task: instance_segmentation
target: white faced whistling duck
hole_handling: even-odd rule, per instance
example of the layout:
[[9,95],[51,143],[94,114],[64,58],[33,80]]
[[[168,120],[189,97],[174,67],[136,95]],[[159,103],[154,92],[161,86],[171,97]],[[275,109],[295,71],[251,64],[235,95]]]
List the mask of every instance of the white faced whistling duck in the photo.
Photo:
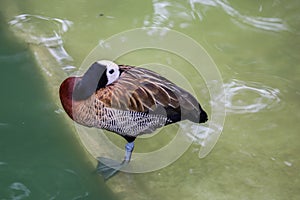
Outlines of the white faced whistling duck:
[[[60,87],[59,93],[62,105],[69,117],[79,124],[89,127],[94,127],[107,130],[115,133],[121,136],[127,140],[125,157],[123,162],[119,164],[121,166],[129,163],[134,146],[134,141],[136,137],[142,134],[149,134],[153,132],[158,128],[183,120],[189,120],[195,123],[203,123],[207,121],[207,115],[198,102],[191,94],[160,75],[147,69],[137,67],[122,65],[118,65],[110,61],[104,60],[93,63],[82,77],[70,77],[64,80]],[[102,164],[99,159],[98,170],[107,180],[118,171],[115,166],[113,169]]]

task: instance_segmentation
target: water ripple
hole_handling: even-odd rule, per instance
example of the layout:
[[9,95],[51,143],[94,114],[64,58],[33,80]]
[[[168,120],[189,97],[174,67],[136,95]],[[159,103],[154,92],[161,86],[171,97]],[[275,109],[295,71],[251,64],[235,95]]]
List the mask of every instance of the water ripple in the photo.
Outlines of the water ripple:
[[185,28],[191,25],[189,22],[196,18],[195,17],[192,11],[188,6],[181,2],[177,2],[164,0],[154,0],[152,1],[153,9],[153,14],[149,16],[146,16],[144,20],[144,26],[147,27],[159,27],[172,28],[176,25],[177,25],[182,28]]
[[217,0],[216,0],[217,4],[229,15],[233,17],[241,22],[255,27],[258,28],[271,31],[281,31],[288,30],[288,28],[287,26],[282,19],[278,18],[255,17],[251,16],[243,15],[236,10],[232,7],[230,5],[227,1]]
[[[15,182],[11,184],[9,188],[12,190],[13,190],[13,192],[11,196],[11,199],[14,200],[21,200],[26,198],[30,195],[31,191],[23,184],[19,182]],[[14,192],[15,191],[17,192]]]
[[7,165],[7,163],[5,162],[0,161],[0,166],[3,165]]
[[73,61],[72,57],[67,53],[63,46],[63,42],[62,37],[63,33],[67,32],[73,23],[72,21],[55,18],[52,18],[43,16],[26,14],[22,14],[14,17],[9,23],[10,26],[14,33],[28,43],[38,45],[45,46],[53,57],[61,64],[65,61]]
[[86,192],[82,195],[76,196],[71,199],[74,200],[85,199],[89,197],[89,193],[87,192]]
[[[240,25],[241,24],[249,25],[259,29],[270,31],[285,31],[289,30],[287,24],[281,18],[265,17],[249,16],[241,13],[230,5],[230,3],[225,0],[190,0],[186,2],[179,1],[157,0],[152,0],[153,10],[153,14],[145,17],[144,22],[144,27],[160,27],[173,28],[178,25],[181,28],[186,28],[192,25],[193,21],[201,21],[205,20],[206,13],[209,8],[220,8],[236,22]],[[259,9],[262,10],[261,6]]]
[[277,18],[259,17],[243,15],[239,11],[235,9],[225,0],[190,0],[190,3],[191,7],[196,13],[200,11],[196,10],[195,11],[196,5],[197,4],[201,4],[207,6],[217,7],[221,7],[224,11],[227,14],[242,23],[253,26],[260,29],[271,31],[284,31],[288,30],[288,27],[281,18]]
[[8,126],[10,124],[5,122],[0,122],[0,127],[3,126]]
[[276,87],[275,89],[261,84],[256,82],[246,82],[239,80],[234,79],[230,82],[224,84],[224,88],[226,96],[225,100],[220,97],[221,101],[225,104],[226,112],[229,113],[253,113],[258,112],[264,109],[270,109],[277,106],[280,101],[279,95],[280,91]]

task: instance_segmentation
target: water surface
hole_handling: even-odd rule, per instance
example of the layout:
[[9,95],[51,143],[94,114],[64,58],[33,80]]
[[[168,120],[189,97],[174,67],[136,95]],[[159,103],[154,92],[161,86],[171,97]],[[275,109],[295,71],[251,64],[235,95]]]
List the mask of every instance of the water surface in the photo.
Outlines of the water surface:
[[[300,92],[298,87],[300,83],[299,72],[299,1],[244,2],[213,0],[168,1],[92,1],[87,4],[82,1],[53,1],[46,3],[32,0],[24,2],[2,1],[7,9],[1,11],[4,18],[3,27],[17,16],[25,14],[34,20],[34,28],[30,28],[31,24],[22,23],[32,32],[18,35],[21,40],[30,44],[29,48],[16,42],[11,33],[5,28],[0,37],[10,48],[2,48],[1,59],[2,102],[0,123],[1,135],[1,152],[0,156],[1,188],[0,199],[11,199],[19,194],[24,199],[98,199],[111,194],[105,189],[106,185],[121,199],[300,199],[299,155],[299,106]],[[120,173],[104,185],[100,178],[92,173],[94,165],[67,122],[53,94],[47,94],[47,91],[54,91],[48,80],[60,80],[60,71],[69,74],[76,71],[89,52],[98,44],[113,35],[128,29],[153,26],[174,29],[190,36],[206,49],[220,70],[224,82],[226,114],[226,119],[221,137],[212,152],[203,159],[199,159],[198,154],[201,147],[197,141],[173,164],[160,170],[149,173],[137,174]],[[139,52],[120,57],[118,61],[136,65],[155,60],[159,63],[167,63],[165,53],[156,53]],[[208,111],[213,103],[205,89],[197,96]],[[143,151],[142,147],[152,148],[153,137],[136,143],[136,151]],[[55,63],[52,71],[42,70],[45,75],[59,78],[42,78],[40,69],[41,63]],[[196,88],[203,86],[196,80],[192,80]],[[42,43],[41,38],[52,38],[52,44],[47,40]],[[37,58],[29,52],[37,52]],[[40,59],[40,63],[35,63],[34,59]],[[30,38],[29,35],[41,37]],[[45,62],[45,58],[49,58],[49,62]],[[187,75],[192,72],[186,71]]]

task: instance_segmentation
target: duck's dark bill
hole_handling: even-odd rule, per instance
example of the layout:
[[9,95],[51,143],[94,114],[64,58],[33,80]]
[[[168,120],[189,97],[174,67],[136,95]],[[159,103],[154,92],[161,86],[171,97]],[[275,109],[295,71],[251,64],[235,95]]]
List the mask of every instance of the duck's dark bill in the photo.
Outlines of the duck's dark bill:
[[100,158],[97,158],[98,162],[97,169],[97,173],[101,174],[105,180],[107,180],[115,175],[119,172],[121,168],[127,164],[127,162],[121,162],[121,163],[117,161],[107,158],[102,157],[98,157]]

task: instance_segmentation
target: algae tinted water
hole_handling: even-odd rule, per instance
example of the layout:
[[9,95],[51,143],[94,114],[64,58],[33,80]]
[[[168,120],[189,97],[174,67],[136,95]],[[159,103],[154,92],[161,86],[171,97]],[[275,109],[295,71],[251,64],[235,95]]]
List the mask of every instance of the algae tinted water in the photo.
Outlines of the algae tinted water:
[[94,173],[94,169],[90,167],[87,159],[84,159],[85,154],[75,146],[80,145],[71,131],[67,129],[60,116],[54,112],[57,108],[55,103],[51,101],[50,95],[46,91],[45,81],[41,76],[35,65],[34,58],[24,43],[16,41],[16,39],[7,28],[7,24],[2,21],[0,35],[1,45],[0,49],[1,83],[0,130],[0,200],[9,199],[113,199],[113,196],[100,178]]
[[[118,1],[111,2],[101,1],[92,1],[85,3],[78,1],[52,1],[47,3],[38,1],[17,2],[3,1],[6,8],[3,13],[7,22],[17,15],[24,13],[70,20],[73,24],[68,32],[64,33],[64,47],[74,60],[72,64],[78,66],[87,55],[98,43],[116,33],[138,27],[168,27],[185,33],[204,46],[219,68],[225,84],[227,113],[223,134],[211,154],[201,161],[198,157],[199,145],[195,144],[175,163],[161,170],[144,174],[120,174],[106,184],[119,196],[125,199],[300,199],[300,179],[299,175],[300,163],[298,154],[300,149],[299,123],[299,62],[299,1],[246,2],[210,0],[212,1]],[[11,199],[12,195],[28,195],[28,199],[48,199],[52,197],[68,199],[76,198],[97,199],[103,195],[98,178],[91,173],[93,169],[73,133],[62,122],[63,117],[53,112],[58,108],[47,98],[46,88],[38,70],[32,69],[33,57],[25,48],[6,38],[12,37],[10,32],[8,36],[3,33],[1,44],[6,43],[10,48],[1,47],[4,54],[1,58],[1,87],[2,91],[1,108],[1,150],[0,154],[1,190],[1,199]],[[134,64],[149,57],[146,55],[130,56],[121,58],[128,64]],[[201,97],[200,102],[209,107],[209,101]],[[166,58],[157,56],[158,61]]]

